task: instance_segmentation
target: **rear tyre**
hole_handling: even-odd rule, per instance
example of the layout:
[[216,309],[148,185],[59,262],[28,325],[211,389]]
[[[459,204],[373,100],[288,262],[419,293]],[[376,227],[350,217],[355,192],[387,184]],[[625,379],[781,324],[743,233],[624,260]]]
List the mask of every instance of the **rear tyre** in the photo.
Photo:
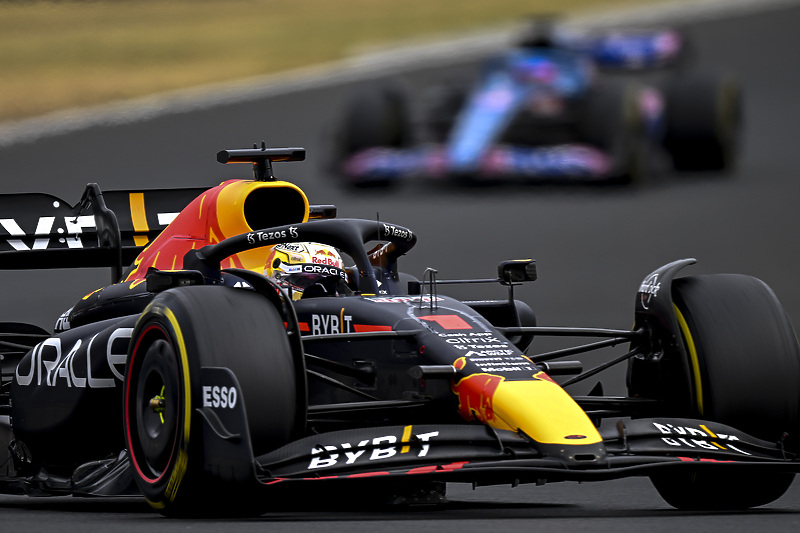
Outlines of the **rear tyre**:
[[[688,359],[685,372],[662,376],[663,381],[683,380],[691,397],[666,408],[679,415],[727,424],[766,441],[777,442],[784,433],[795,434],[800,428],[800,349],[787,314],[770,288],[760,280],[749,276],[725,274],[681,278],[673,281],[673,298]],[[795,474],[750,471],[706,469],[665,473],[651,477],[656,489],[669,504],[679,509],[744,509],[767,504],[780,497],[789,486]]]
[[291,351],[281,316],[271,303],[254,292],[220,287],[194,287],[170,290],[158,295],[140,318],[133,333],[124,383],[124,428],[135,480],[141,492],[155,509],[167,516],[248,514],[257,508],[244,487],[205,471],[203,422],[197,411],[202,405],[200,367],[226,367],[232,371],[238,382],[238,400],[244,404],[254,455],[263,454],[289,441],[302,431],[301,420],[305,415],[305,401],[297,384],[298,374],[303,373]]
[[674,168],[679,171],[719,171],[732,169],[735,164],[741,118],[741,88],[733,77],[707,74],[692,74],[672,81],[665,89],[666,108],[664,146],[671,155]]

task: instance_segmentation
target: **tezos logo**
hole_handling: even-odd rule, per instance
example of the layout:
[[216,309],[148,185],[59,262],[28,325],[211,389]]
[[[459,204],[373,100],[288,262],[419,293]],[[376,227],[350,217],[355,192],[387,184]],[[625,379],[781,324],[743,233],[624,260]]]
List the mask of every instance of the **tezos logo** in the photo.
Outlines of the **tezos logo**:
[[407,229],[384,223],[383,226],[383,232],[386,237],[397,237],[409,241],[412,239],[413,235],[411,231]]

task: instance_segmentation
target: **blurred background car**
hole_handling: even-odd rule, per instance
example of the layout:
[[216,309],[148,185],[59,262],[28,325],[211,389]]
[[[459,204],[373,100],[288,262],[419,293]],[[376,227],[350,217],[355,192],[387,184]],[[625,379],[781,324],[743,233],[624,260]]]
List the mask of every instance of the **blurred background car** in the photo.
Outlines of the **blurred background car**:
[[455,80],[436,87],[417,90],[385,83],[361,88],[350,96],[341,119],[335,171],[355,186],[382,186],[410,178],[453,178],[462,182],[502,181],[589,182],[634,183],[669,166],[678,171],[726,171],[734,164],[741,112],[741,88],[731,74],[692,70],[684,35],[672,28],[577,29],[559,25],[553,18],[534,18],[513,47],[487,60],[476,78]]

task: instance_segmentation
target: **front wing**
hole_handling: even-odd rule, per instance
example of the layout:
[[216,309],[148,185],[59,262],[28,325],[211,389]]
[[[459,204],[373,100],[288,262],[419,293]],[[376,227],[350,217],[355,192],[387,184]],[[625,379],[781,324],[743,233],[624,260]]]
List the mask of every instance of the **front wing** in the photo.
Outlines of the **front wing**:
[[[477,181],[518,181],[525,182],[548,181],[577,181],[594,182],[607,180],[614,163],[610,154],[588,144],[563,144],[548,146],[514,146],[498,145],[487,151],[477,168],[470,172],[470,178]],[[450,161],[445,147],[438,145],[424,145],[407,148],[375,147],[354,153],[344,161],[342,171],[346,179],[358,184],[414,179],[418,178],[441,179],[464,174],[463,170]]]
[[[601,431],[604,443],[592,446],[563,446],[543,445],[515,432],[495,429],[481,425],[439,425],[393,426],[337,431],[303,438],[272,452],[255,458],[255,477],[261,485],[273,489],[315,485],[325,481],[369,479],[379,482],[424,481],[468,482],[477,485],[536,483],[563,481],[600,481],[633,476],[645,476],[671,469],[736,468],[746,470],[800,472],[800,462],[796,455],[783,449],[782,444],[763,441],[725,425],[689,419],[659,418],[619,421],[617,425]],[[207,464],[215,462],[207,456]]]

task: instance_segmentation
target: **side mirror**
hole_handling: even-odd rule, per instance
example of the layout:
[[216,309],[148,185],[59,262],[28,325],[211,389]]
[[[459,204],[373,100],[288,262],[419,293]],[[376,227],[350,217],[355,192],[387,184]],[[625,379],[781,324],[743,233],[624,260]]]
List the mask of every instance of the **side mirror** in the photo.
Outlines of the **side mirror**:
[[503,261],[498,264],[498,276],[502,285],[507,285],[529,281],[535,281],[537,278],[537,270],[535,260],[531,259],[523,260],[511,260]]

